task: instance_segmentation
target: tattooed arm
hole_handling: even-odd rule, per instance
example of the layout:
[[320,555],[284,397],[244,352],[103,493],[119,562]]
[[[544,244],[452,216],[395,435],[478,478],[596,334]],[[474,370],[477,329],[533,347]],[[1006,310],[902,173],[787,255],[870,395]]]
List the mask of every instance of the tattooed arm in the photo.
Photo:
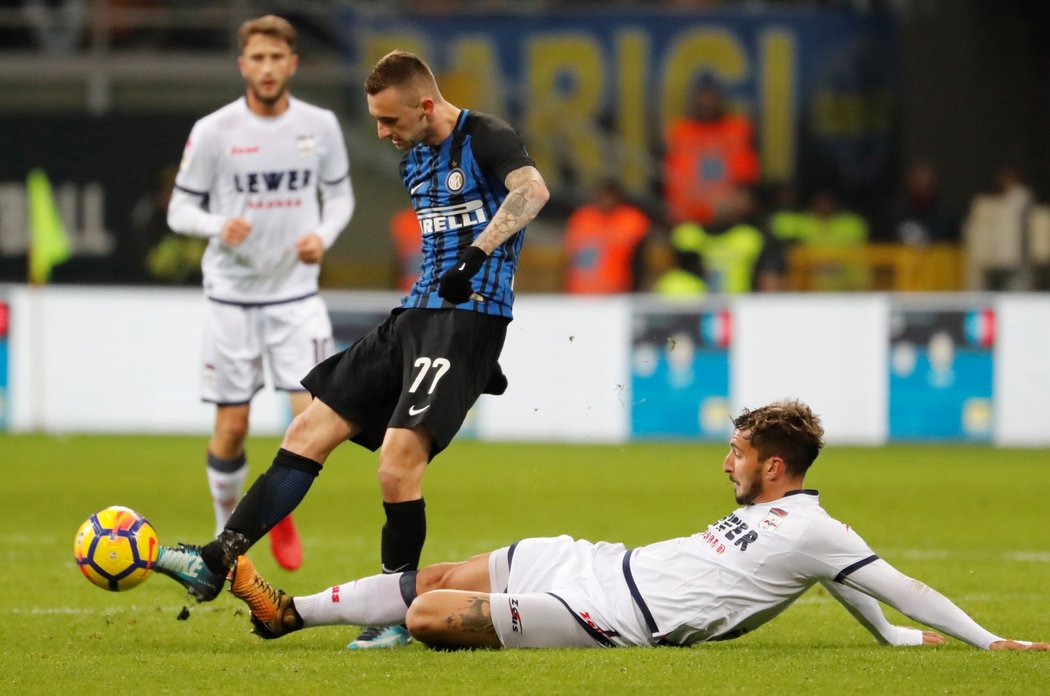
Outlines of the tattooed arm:
[[524,166],[510,172],[506,177],[504,183],[509,191],[502,204],[484,231],[474,240],[473,245],[479,247],[487,254],[491,254],[494,250],[533,220],[549,199],[550,195],[542,176],[534,166]]
[[549,193],[542,177],[534,166],[526,165],[512,171],[504,178],[508,193],[500,207],[485,229],[471,244],[463,250],[456,264],[441,275],[438,291],[439,297],[458,306],[475,295],[471,280],[492,252],[530,222],[549,199]]

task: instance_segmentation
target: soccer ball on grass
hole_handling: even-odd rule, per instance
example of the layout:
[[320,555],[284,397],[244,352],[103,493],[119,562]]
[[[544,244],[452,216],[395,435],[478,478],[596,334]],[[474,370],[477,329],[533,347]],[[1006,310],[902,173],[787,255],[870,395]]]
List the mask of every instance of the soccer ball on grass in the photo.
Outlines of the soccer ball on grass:
[[147,519],[129,508],[121,506],[112,506],[103,509],[90,516],[79,528],[75,537],[74,552],[79,569],[86,578],[97,586],[110,591],[120,591],[133,588],[149,577],[158,557],[159,544],[155,530]]

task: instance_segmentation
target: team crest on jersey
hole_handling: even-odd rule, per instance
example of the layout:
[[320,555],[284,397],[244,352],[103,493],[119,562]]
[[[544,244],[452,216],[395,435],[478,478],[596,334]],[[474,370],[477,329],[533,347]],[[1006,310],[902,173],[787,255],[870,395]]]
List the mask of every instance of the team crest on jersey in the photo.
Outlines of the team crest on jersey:
[[465,176],[462,170],[458,168],[454,168],[448,175],[445,182],[447,190],[451,192],[458,192],[465,186]]
[[301,135],[297,137],[297,148],[300,156],[310,156],[314,155],[316,148],[316,138],[312,135]]
[[758,525],[759,529],[766,531],[772,531],[776,529],[787,515],[788,513],[782,509],[778,508],[772,508],[765,518]]

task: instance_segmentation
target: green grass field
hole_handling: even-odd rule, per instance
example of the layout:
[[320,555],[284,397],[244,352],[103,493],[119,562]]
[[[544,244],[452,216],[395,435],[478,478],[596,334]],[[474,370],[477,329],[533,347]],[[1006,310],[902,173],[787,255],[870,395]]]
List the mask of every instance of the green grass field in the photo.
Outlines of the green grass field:
[[[106,593],[89,584],[74,567],[72,545],[75,529],[92,511],[110,504],[129,505],[150,518],[164,543],[210,539],[212,520],[203,474],[204,437],[57,437],[0,435],[4,509],[0,522],[3,588],[0,598],[0,693],[160,693],[541,693],[1050,694],[1050,653],[991,654],[952,640],[938,648],[882,648],[823,591],[813,590],[773,623],[736,641],[676,649],[431,652],[417,645],[398,651],[349,652],[343,647],[357,632],[351,627],[323,627],[266,643],[249,634],[247,617],[230,595],[192,609],[189,621],[175,620],[186,598],[179,586],[158,575],[128,593]],[[883,558],[950,596],[988,629],[1009,637],[1050,640],[1049,451],[953,446],[896,446],[873,449],[830,447],[807,478],[831,514],[854,526]],[[564,533],[634,545],[695,532],[735,507],[721,464],[723,446],[671,443],[593,446],[485,444],[457,441],[433,466],[426,481],[429,533],[423,561],[457,560],[529,536]],[[277,569],[263,543],[251,554],[265,576],[292,593],[309,593],[377,570],[381,514],[373,454],[348,445],[335,454],[296,515],[307,554],[303,568],[293,574]],[[248,450],[253,474],[266,468],[277,441],[256,437]]]

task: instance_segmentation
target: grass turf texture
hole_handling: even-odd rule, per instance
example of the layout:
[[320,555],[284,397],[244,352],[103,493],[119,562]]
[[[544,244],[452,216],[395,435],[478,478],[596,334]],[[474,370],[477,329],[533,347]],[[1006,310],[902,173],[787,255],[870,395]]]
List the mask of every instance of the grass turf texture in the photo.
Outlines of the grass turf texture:
[[[737,640],[682,649],[498,651],[435,653],[416,645],[396,651],[347,651],[342,648],[357,632],[349,627],[319,628],[265,643],[250,634],[242,606],[227,593],[208,605],[191,606],[190,620],[176,621],[186,595],[174,582],[156,575],[127,593],[107,593],[87,583],[74,566],[73,531],[91,512],[111,504],[126,504],[150,518],[163,544],[211,538],[211,510],[203,479],[204,437],[54,437],[0,435],[5,505],[0,521],[3,591],[0,595],[0,693],[30,693],[369,693],[700,693],[1025,694],[1050,692],[1050,653],[991,654],[954,641],[937,648],[882,648],[825,592],[816,587],[774,622]],[[1047,525],[1050,455],[1045,451],[953,446],[896,446],[864,450],[831,446],[807,477],[830,513],[855,527],[884,559],[946,593],[991,631],[1017,638],[1050,640],[1050,534]],[[672,443],[589,446],[457,442],[435,462],[426,480],[429,532],[423,563],[464,558],[528,536],[563,534],[635,544],[697,532],[735,507],[721,464],[724,446]],[[377,570],[381,513],[373,454],[348,445],[335,453],[296,516],[305,542],[305,566],[294,574],[276,568],[264,541],[251,553],[264,576],[293,593],[306,594]],[[253,475],[265,469],[277,445],[275,439],[253,438],[248,453]],[[892,621],[914,625],[890,610]]]

